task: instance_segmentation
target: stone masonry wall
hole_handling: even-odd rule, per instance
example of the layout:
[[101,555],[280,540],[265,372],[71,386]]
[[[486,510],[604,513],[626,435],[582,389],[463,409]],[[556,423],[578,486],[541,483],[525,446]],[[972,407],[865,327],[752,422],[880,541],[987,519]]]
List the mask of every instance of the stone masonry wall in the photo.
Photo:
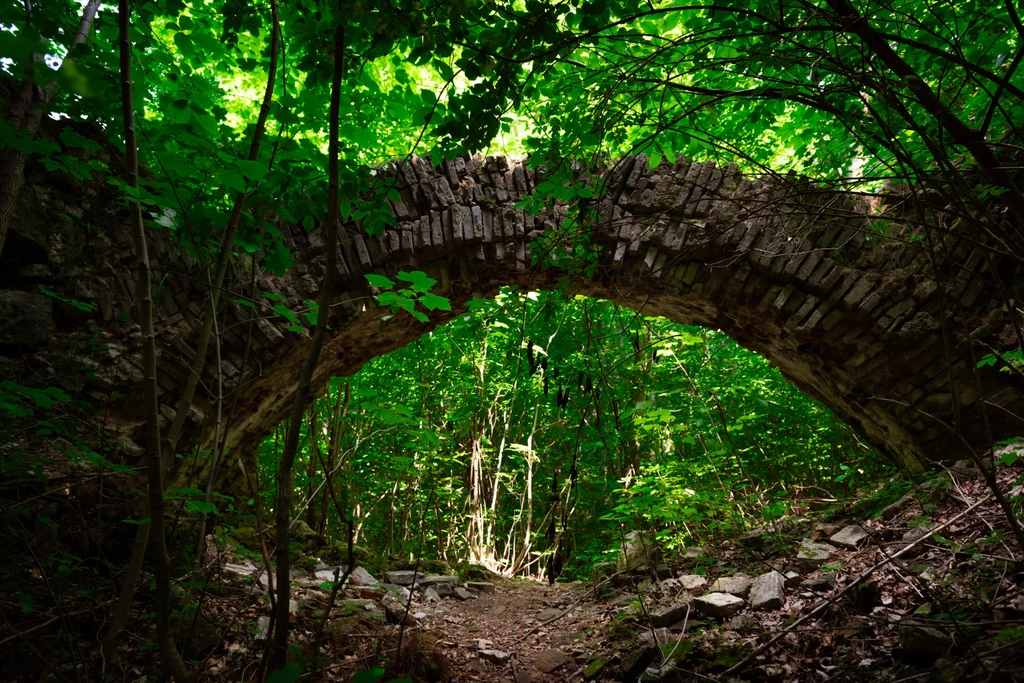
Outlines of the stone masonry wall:
[[[1017,346],[1006,299],[1022,300],[1024,277],[1015,260],[990,260],[969,236],[951,232],[931,258],[915,242],[873,238],[870,202],[791,179],[744,177],[736,168],[681,159],[651,169],[643,155],[619,161],[602,175],[607,192],[594,208],[600,219],[579,227],[601,252],[594,276],[568,275],[577,293],[610,299],[648,314],[716,328],[770,359],[795,385],[826,404],[893,459],[914,470],[933,460],[954,460],[1024,429],[1024,384],[1014,375],[975,366],[988,347],[1004,350]],[[563,238],[564,205],[534,216],[515,206],[539,183],[538,173],[505,158],[458,158],[436,169],[416,158],[390,171],[400,181],[402,201],[390,205],[398,225],[379,238],[367,237],[359,224],[344,225],[339,252],[339,286],[331,309],[330,332],[314,385],[320,392],[329,376],[352,374],[371,358],[400,347],[461,311],[472,296],[492,296],[505,284],[527,289],[549,288],[568,274],[556,267],[543,270],[533,264],[542,244]],[[137,328],[130,322],[135,300],[134,255],[122,212],[105,183],[79,183],[33,167],[21,202],[19,226],[0,260],[0,372],[59,384],[109,405],[106,424],[120,433],[127,452],[138,450],[130,437],[140,426]],[[286,321],[264,309],[258,315],[234,302],[254,289],[249,260],[239,258],[222,301],[219,322],[228,418],[227,441],[231,457],[251,458],[261,438],[288,413],[309,336],[285,330]],[[157,275],[159,371],[162,416],[168,421],[188,372],[201,323],[203,275],[187,255],[151,230],[153,267]],[[432,314],[428,325],[377,308],[364,274],[424,270],[454,304],[452,314]],[[322,228],[311,232],[281,225],[297,266],[282,278],[256,272],[255,291],[277,293],[296,311],[316,299],[324,261]],[[192,443],[211,439],[210,398],[216,379],[209,359],[187,436]],[[98,307],[90,313],[38,292],[40,286]],[[961,439],[946,426],[958,416]]]

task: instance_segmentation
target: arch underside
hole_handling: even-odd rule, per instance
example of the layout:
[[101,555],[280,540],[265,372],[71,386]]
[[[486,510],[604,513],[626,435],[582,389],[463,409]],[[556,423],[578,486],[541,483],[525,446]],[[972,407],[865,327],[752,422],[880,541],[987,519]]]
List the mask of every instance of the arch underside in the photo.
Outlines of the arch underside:
[[[719,329],[750,349],[763,354],[803,391],[824,403],[890,457],[913,471],[934,460],[955,460],[1024,429],[1024,384],[1015,375],[975,366],[985,348],[1010,349],[1017,345],[1006,298],[1022,299],[1024,279],[1016,263],[987,259],[975,242],[951,232],[939,244],[936,269],[923,251],[908,240],[870,239],[872,207],[856,197],[791,180],[743,177],[734,165],[723,168],[682,159],[652,169],[642,156],[621,161],[601,175],[606,191],[593,217],[573,228],[601,251],[592,277],[569,274],[556,265],[543,270],[532,262],[553,240],[568,240],[562,204],[533,217],[516,206],[538,183],[538,172],[502,158],[458,159],[435,169],[417,158],[389,172],[397,176],[403,201],[390,204],[397,224],[378,239],[367,237],[359,224],[344,225],[339,250],[339,288],[330,312],[331,329],[313,385],[320,392],[329,376],[352,374],[371,358],[402,346],[461,311],[470,298],[493,296],[505,284],[526,290],[552,288],[567,277],[575,293],[608,299],[646,314]],[[227,422],[226,444],[231,457],[252,457],[261,438],[288,413],[309,337],[285,330],[285,319],[262,316],[251,322],[252,311],[225,295],[220,315],[222,375],[233,411]],[[169,420],[189,370],[201,323],[203,292],[194,266],[174,247],[157,241],[152,248],[156,269],[167,273],[157,304],[161,414]],[[81,272],[114,294],[102,310],[106,332],[113,340],[131,334],[116,319],[134,300],[131,245],[125,226],[113,226],[109,243],[85,251]],[[364,274],[424,270],[453,303],[453,313],[434,312],[428,325],[377,308]],[[316,299],[324,261],[322,228],[310,233],[284,225],[282,229],[297,266],[282,278],[256,272],[256,290],[276,293],[295,310]],[[138,378],[121,358],[98,360],[94,371],[107,390],[114,388],[127,397],[116,405],[120,423],[130,429],[142,421],[134,410]],[[187,437],[193,443],[211,441],[210,393],[198,396]],[[249,292],[253,275],[240,260],[231,291]],[[214,387],[213,362],[203,372],[203,386]]]

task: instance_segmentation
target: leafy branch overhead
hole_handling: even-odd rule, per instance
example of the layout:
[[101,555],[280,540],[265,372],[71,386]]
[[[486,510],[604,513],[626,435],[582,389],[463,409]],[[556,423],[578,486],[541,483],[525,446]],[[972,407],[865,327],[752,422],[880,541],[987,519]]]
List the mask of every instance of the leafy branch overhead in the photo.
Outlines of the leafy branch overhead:
[[405,310],[420,322],[428,322],[429,318],[425,312],[416,309],[418,304],[429,312],[438,311],[452,311],[451,304],[448,299],[430,291],[438,282],[421,271],[406,272],[401,270],[395,277],[399,282],[408,283],[407,287],[398,286],[396,282],[385,276],[370,273],[365,276],[370,286],[377,290],[386,290],[374,296],[380,306],[389,308],[393,315]]

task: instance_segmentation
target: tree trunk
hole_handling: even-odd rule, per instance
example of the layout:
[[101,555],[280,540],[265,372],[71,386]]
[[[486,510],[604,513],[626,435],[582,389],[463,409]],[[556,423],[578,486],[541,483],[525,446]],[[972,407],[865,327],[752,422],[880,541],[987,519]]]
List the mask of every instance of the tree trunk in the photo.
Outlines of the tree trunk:
[[[210,285],[203,325],[197,344],[195,355],[172,422],[168,432],[165,446],[164,467],[170,470],[178,443],[191,408],[192,401],[204,367],[218,302],[228,268],[228,263],[236,230],[240,222],[247,194],[237,192],[222,240],[215,271]],[[249,161],[256,161],[272,103],[277,70],[280,27],[277,0],[271,0],[272,24],[270,54],[267,83],[247,157]]]
[[[322,459],[320,445],[320,430],[316,402],[315,400],[310,409],[309,431],[310,447],[307,462],[307,493],[306,522],[310,529],[315,531],[318,527],[317,518],[317,506],[316,502],[317,488],[314,484],[317,472],[317,462]],[[324,473],[329,485],[330,470],[325,468]]]
[[[13,127],[22,131],[29,140],[37,134],[44,112],[43,108],[51,102],[59,90],[55,81],[40,89],[33,80],[27,80],[18,90],[17,95],[6,113],[6,117]],[[2,255],[4,246],[13,218],[14,209],[23,180],[27,153],[12,147],[0,151],[0,255]],[[65,59],[73,61],[74,49],[87,38],[99,6],[99,0],[89,0],[83,8],[79,25]]]
[[130,18],[128,0],[119,0],[119,28],[121,89],[126,151],[127,185],[133,190],[134,197],[130,207],[138,266],[139,323],[142,330],[144,403],[151,534],[154,540],[154,574],[156,585],[154,596],[159,644],[165,664],[179,683],[191,680],[173,639],[170,614],[170,565],[166,543],[164,523],[164,507],[158,414],[155,341],[150,267],[138,193],[138,159],[132,96]]
[[304,409],[326,333],[331,295],[336,277],[339,222],[339,200],[338,141],[341,79],[344,67],[344,24],[340,24],[335,31],[333,74],[329,117],[328,186],[328,208],[325,220],[326,244],[326,271],[319,297],[316,328],[300,374],[287,435],[277,475],[276,533],[277,573],[277,618],[267,670],[271,672],[281,669],[286,663],[288,633],[288,610],[290,598],[290,584],[289,529],[292,500],[292,468],[297,450]]
[[[137,530],[132,552],[112,620],[103,645],[104,656],[109,660],[113,656],[119,635],[127,622],[150,534],[149,524],[140,524]],[[216,302],[220,289],[212,286],[209,295],[209,306],[192,373],[184,390],[166,441],[162,445],[162,465],[165,472],[169,469],[185,417],[189,411],[195,384],[189,389],[189,383],[197,382],[203,365],[200,361],[200,349],[204,358],[213,327]],[[271,52],[267,85],[249,155],[251,160],[255,159],[270,108],[276,76],[279,27],[278,8],[276,0],[271,0],[272,20]],[[147,501],[143,514],[144,518],[151,516]],[[240,194],[236,202],[240,216],[241,206],[238,202],[245,198]],[[82,26],[75,37],[84,36]]]

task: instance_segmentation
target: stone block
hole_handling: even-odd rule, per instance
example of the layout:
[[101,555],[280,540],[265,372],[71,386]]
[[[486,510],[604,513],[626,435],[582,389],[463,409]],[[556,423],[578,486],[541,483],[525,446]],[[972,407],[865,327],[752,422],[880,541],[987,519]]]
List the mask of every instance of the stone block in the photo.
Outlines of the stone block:
[[699,610],[704,615],[717,618],[726,618],[732,616],[742,610],[745,604],[744,600],[735,596],[725,593],[712,593],[694,599],[693,603],[695,608]]

